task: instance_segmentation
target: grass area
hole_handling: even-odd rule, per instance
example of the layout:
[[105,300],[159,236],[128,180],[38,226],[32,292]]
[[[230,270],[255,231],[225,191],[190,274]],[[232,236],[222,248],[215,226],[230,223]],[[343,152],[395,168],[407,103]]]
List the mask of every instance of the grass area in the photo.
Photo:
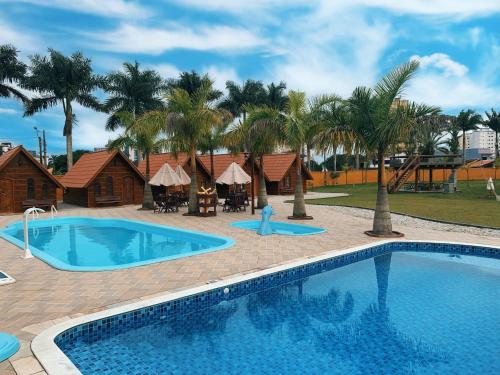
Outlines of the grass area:
[[[470,183],[460,182],[459,187],[460,192],[454,194],[434,193],[411,193],[401,192],[389,195],[391,211],[395,213],[401,213],[438,220],[448,221],[465,224],[473,224],[500,228],[500,203],[493,198],[488,198],[488,193],[486,189],[486,183],[482,181],[471,181]],[[320,192],[347,193],[352,195],[346,197],[330,198],[307,200],[308,204],[353,206],[367,208],[375,208],[377,185],[373,184],[363,184],[365,185],[333,186],[321,187],[313,190]],[[496,189],[500,191],[500,186]]]

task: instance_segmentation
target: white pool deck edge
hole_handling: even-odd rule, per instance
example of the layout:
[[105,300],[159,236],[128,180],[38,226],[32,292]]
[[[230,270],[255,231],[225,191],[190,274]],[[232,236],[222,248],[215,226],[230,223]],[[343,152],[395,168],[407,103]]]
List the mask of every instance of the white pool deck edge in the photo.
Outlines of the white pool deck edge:
[[200,286],[184,289],[180,291],[159,293],[153,297],[147,297],[138,301],[70,319],[55,325],[45,330],[35,337],[31,343],[31,350],[42,366],[49,375],[82,375],[78,369],[70,360],[57,346],[54,340],[61,333],[75,326],[127,312],[133,310],[139,309],[200,293],[238,283],[284,270],[309,264],[392,242],[411,242],[465,245],[493,248],[500,250],[500,246],[496,246],[472,243],[448,241],[388,239],[342,250],[329,251],[320,255],[302,258],[258,271],[233,275]]

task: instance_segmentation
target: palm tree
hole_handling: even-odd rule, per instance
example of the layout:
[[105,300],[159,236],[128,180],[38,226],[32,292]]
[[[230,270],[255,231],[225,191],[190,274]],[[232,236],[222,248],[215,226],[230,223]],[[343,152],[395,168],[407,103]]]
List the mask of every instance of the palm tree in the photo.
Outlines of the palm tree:
[[177,79],[170,79],[167,84],[169,89],[177,88],[184,89],[189,95],[193,95],[203,85],[211,84],[212,86],[211,91],[208,95],[209,101],[214,101],[219,99],[223,94],[220,90],[215,89],[212,82],[207,74],[201,76],[193,70],[190,72],[182,72]]
[[482,122],[485,125],[495,132],[495,159],[500,159],[499,144],[500,121],[500,113],[497,113],[492,107],[491,112],[492,113],[485,112],[487,119]]
[[164,129],[164,125],[154,120],[154,117],[150,117],[147,112],[137,118],[135,114],[131,112],[118,112],[114,114],[119,122],[125,127],[125,133],[108,144],[108,149],[121,149],[128,146],[134,146],[140,149],[145,154],[146,164],[146,180],[144,188],[144,193],[142,209],[149,210],[154,209],[154,202],[151,187],[149,183],[150,177],[150,155],[161,147],[163,141],[159,139]]
[[234,117],[242,116],[244,122],[247,116],[247,111],[246,106],[256,106],[266,104],[266,91],[261,81],[247,80],[241,86],[232,81],[226,81],[226,88],[228,92],[228,96],[219,103],[219,107],[224,109],[232,113]]
[[279,84],[272,83],[267,85],[266,90],[265,99],[265,103],[267,106],[279,109],[280,111],[284,111],[286,107],[287,101],[288,103],[288,98],[286,94],[286,83],[280,80]]
[[211,184],[214,188],[215,184],[214,165],[214,151],[223,146],[224,134],[228,125],[227,123],[220,123],[214,125],[201,141],[199,145],[198,144],[199,148],[202,153],[208,153],[210,157],[210,176]]
[[412,61],[397,67],[380,80],[374,89],[363,87],[357,87],[348,100],[350,112],[350,123],[358,141],[362,143],[368,152],[377,155],[378,165],[378,187],[377,200],[372,230],[365,233],[382,237],[400,235],[392,231],[392,225],[389,205],[385,165],[385,157],[392,147],[404,141],[417,123],[417,119],[426,115],[437,114],[440,109],[399,99],[400,98],[408,82],[414,75],[419,66],[417,61]]
[[102,107],[92,92],[96,89],[104,87],[104,79],[92,73],[91,60],[85,57],[79,52],[74,53],[70,58],[53,49],[49,49],[49,57],[37,55],[31,56],[30,74],[22,82],[22,87],[38,92],[41,96],[30,100],[26,105],[25,116],[30,116],[61,103],[64,112],[65,120],[63,134],[66,138],[67,159],[68,171],[73,167],[72,140],[72,134],[75,117],[73,110],[73,103],[75,102],[85,107],[101,111]]
[[[140,66],[137,61],[133,64],[127,62],[123,63],[123,71],[118,71],[110,73],[106,76],[106,83],[105,90],[109,95],[104,104],[104,110],[110,114],[106,123],[106,129],[113,131],[120,127],[124,127],[120,120],[119,113],[126,112],[131,113],[134,118],[139,116],[147,111],[160,109],[163,105],[159,94],[166,89],[166,84],[155,70],[140,70]],[[137,148],[138,162],[142,160],[142,150]]]
[[462,133],[462,155],[463,161],[465,164],[466,134],[467,131],[476,130],[483,120],[480,114],[471,109],[465,110],[467,111],[462,110],[455,119],[455,124],[461,129]]
[[208,79],[203,81],[200,87],[190,95],[185,89],[172,86],[165,96],[167,105],[165,110],[147,112],[137,121],[151,121],[164,128],[167,139],[160,143],[162,147],[167,146],[175,153],[182,151],[189,153],[191,170],[191,183],[189,195],[188,215],[197,215],[196,153],[198,147],[208,135],[214,126],[221,126],[229,121],[231,115],[226,111],[215,107],[213,98],[213,82]]
[[19,90],[11,85],[12,83],[19,82],[24,78],[26,72],[26,68],[25,64],[19,61],[17,57],[18,52],[14,46],[10,45],[0,45],[0,97],[8,98],[11,97],[16,98],[24,102],[28,102],[28,98]]
[[245,140],[246,148],[251,154],[251,158],[252,163],[256,154],[259,159],[259,187],[257,201],[257,208],[263,209],[268,203],[264,167],[264,155],[273,152],[276,145],[281,142],[281,133],[269,119],[275,119],[274,115],[279,117],[279,112],[277,108],[265,106],[256,107],[254,106],[245,106],[245,111],[249,114],[247,120],[241,124],[240,135]]

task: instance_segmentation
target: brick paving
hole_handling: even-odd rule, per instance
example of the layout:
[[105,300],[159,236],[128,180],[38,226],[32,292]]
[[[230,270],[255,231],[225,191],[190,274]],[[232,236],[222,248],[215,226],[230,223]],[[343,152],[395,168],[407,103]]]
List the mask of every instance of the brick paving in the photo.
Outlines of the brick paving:
[[[206,218],[186,217],[179,214],[154,214],[149,211],[138,211],[136,206],[115,208],[97,209],[72,208],[62,209],[58,216],[82,216],[127,218],[212,233],[230,237],[236,240],[235,245],[228,249],[145,266],[113,271],[97,272],[71,272],[57,270],[36,258],[26,260],[21,258],[22,250],[0,238],[0,269],[16,279],[16,283],[0,287],[0,330],[15,334],[22,340],[23,348],[11,361],[15,366],[17,361],[25,360],[17,366],[29,366],[18,371],[23,374],[33,374],[41,370],[26,359],[30,356],[29,342],[41,329],[40,323],[98,311],[115,304],[158,293],[203,284],[211,280],[270,266],[308,256],[335,250],[341,250],[378,240],[364,235],[363,231],[371,228],[371,220],[336,212],[329,206],[307,206],[308,214],[314,216],[314,220],[305,223],[324,227],[329,231],[324,234],[299,238],[280,236],[261,237],[250,231],[233,228],[228,225],[233,221],[253,219],[249,211],[240,213],[218,213],[217,217]],[[500,245],[500,238],[453,232],[444,232],[395,225],[394,229],[405,233],[408,239],[455,241],[493,245]],[[292,206],[283,202],[283,197],[273,197],[271,203],[277,214],[272,219],[286,221],[286,216],[291,213]],[[20,215],[0,216],[0,227],[21,219]],[[7,361],[0,363],[0,374],[15,374],[13,366]],[[307,196],[316,197],[319,193],[311,193]]]

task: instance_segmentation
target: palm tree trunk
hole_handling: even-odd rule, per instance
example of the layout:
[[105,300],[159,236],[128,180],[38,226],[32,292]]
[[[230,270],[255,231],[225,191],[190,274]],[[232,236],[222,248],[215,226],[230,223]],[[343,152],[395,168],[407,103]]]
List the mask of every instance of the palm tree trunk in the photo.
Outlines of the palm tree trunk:
[[373,233],[377,235],[388,235],[392,234],[392,226],[388,195],[387,186],[385,166],[384,154],[380,152],[378,154],[378,188],[376,206],[373,224]]
[[301,165],[300,150],[297,150],[295,164],[296,162],[296,180],[294,201],[293,212],[293,218],[303,218],[307,217],[303,190],[302,181],[302,174]]
[[151,186],[149,183],[150,177],[150,154],[146,152],[146,180],[144,188],[144,193],[143,200],[142,209],[146,210],[150,210],[154,208],[154,203]]
[[264,170],[264,155],[262,154],[260,155],[259,176],[259,187],[257,201],[257,208],[261,209],[268,205],[268,201],[266,188],[266,184]]
[[337,172],[337,152],[336,154],[337,149],[336,146],[334,146],[333,153],[334,171],[333,169],[334,173]]
[[215,186],[214,168],[214,150],[212,149],[210,149],[210,163],[211,185],[212,187]]
[[306,145],[307,154],[306,158],[307,156],[307,167],[310,171],[311,167],[311,149],[310,145]]
[[66,138],[67,165],[67,172],[73,167],[73,163],[72,140],[72,126],[73,116],[71,104],[68,102],[65,107],[65,123],[64,127],[63,134]]
[[194,145],[191,146],[190,155],[191,179],[189,195],[188,214],[193,215],[198,214],[197,193],[196,167],[196,149]]
[[137,164],[139,165],[142,161],[143,160],[142,151],[140,147],[137,147],[136,151],[137,153]]
[[378,291],[378,306],[381,311],[385,311],[387,306],[387,295],[390,269],[392,253],[391,252],[378,256],[374,258]]

